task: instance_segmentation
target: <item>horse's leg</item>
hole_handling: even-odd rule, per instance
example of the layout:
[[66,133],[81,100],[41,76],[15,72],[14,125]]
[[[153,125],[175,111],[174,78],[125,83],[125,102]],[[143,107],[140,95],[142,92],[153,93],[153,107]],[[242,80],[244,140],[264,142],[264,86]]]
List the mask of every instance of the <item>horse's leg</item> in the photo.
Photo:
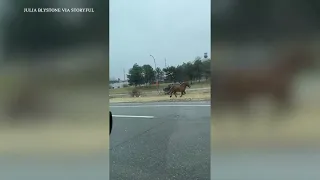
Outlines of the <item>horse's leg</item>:
[[175,90],[174,94],[177,99],[177,92]]

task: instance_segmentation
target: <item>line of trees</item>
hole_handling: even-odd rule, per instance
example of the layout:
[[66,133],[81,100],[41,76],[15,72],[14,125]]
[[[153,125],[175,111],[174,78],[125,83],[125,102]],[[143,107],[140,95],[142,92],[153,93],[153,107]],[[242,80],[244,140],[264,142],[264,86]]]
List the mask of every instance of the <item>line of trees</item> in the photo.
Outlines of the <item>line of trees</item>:
[[158,67],[155,70],[151,65],[147,64],[141,66],[136,63],[133,66],[129,71],[127,76],[129,84],[136,86],[144,84],[153,84],[157,79],[161,81],[168,82],[172,82],[176,83],[177,82],[190,81],[190,83],[204,79],[208,80],[210,76],[211,59],[201,59],[201,57],[196,57],[194,61],[187,62],[177,66],[170,66],[162,69]]

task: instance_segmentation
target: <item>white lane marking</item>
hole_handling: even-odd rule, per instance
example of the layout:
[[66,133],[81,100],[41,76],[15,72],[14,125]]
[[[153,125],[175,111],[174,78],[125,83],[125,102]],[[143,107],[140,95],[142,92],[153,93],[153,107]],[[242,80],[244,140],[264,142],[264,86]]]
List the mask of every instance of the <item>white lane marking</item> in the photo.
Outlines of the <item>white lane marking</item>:
[[151,119],[155,117],[153,116],[138,116],[124,115],[112,115],[113,117],[128,118],[146,118]]
[[124,106],[110,106],[108,107],[115,108],[132,108],[147,107],[208,107],[212,106],[208,104],[204,105],[195,105],[189,104],[191,105],[185,105],[174,104],[170,105],[140,105]]

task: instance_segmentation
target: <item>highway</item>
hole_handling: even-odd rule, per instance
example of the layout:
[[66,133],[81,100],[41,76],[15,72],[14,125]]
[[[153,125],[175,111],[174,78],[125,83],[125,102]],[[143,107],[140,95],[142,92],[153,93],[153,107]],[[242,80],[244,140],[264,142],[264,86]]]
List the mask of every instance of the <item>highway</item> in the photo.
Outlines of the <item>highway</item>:
[[114,125],[110,140],[110,179],[115,180],[125,179],[136,180],[162,179],[191,180],[199,179],[203,180],[210,179],[210,102],[182,102],[178,103],[168,102],[157,102],[155,103],[125,103],[111,104],[110,109],[114,116]]

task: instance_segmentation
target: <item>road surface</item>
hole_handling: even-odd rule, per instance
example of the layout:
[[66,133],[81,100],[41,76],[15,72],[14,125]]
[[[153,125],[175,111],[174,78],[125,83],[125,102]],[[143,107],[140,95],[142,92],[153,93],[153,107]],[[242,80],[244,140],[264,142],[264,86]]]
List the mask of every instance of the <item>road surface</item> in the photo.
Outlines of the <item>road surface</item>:
[[107,153],[98,153],[100,154],[95,154],[80,156],[66,155],[50,156],[33,155],[35,156],[23,157],[18,155],[2,156],[0,158],[0,179],[7,180],[109,180],[109,166]]
[[[80,157],[67,155],[55,157],[47,160],[39,155],[24,157],[17,155],[8,156],[0,155],[0,179],[11,180],[46,180],[66,179],[89,180],[87,179],[102,180],[109,179],[109,174],[111,180],[133,180],[137,179],[160,180],[170,179],[175,180],[204,180],[209,179],[210,175],[216,180],[281,180],[285,179],[296,180],[306,179],[319,180],[320,176],[319,166],[320,154],[317,150],[296,149],[268,150],[261,151],[238,150],[219,152],[214,150],[210,158],[210,110],[209,103],[201,102],[163,103],[128,104],[130,103],[111,104],[110,110],[118,117],[114,117],[114,127],[110,141],[110,157],[107,156],[108,151]],[[108,131],[106,127],[106,135]]]
[[115,180],[122,179],[174,179],[193,180],[197,179],[202,180],[209,179],[226,180],[280,180],[287,179],[298,180],[305,179],[316,180],[320,179],[319,163],[320,161],[320,151],[316,149],[304,148],[299,148],[278,149],[280,148],[253,150],[254,149],[242,150],[235,149],[226,151],[211,150],[211,154],[209,154],[210,145],[210,108],[205,106],[207,103],[200,102],[194,103],[177,103],[173,105],[168,103],[162,102],[163,103],[131,104],[127,103],[117,104],[111,104],[110,110],[116,115],[129,115],[133,116],[132,118],[119,116],[115,121],[114,131],[111,136],[110,163],[110,178]]
[[190,102],[186,103],[158,102],[156,103],[131,103],[111,104],[110,109],[115,116],[113,130],[110,140],[110,179],[115,180],[125,179],[136,180],[154,180],[159,179],[192,180],[199,179],[203,180],[210,179],[210,102]]

